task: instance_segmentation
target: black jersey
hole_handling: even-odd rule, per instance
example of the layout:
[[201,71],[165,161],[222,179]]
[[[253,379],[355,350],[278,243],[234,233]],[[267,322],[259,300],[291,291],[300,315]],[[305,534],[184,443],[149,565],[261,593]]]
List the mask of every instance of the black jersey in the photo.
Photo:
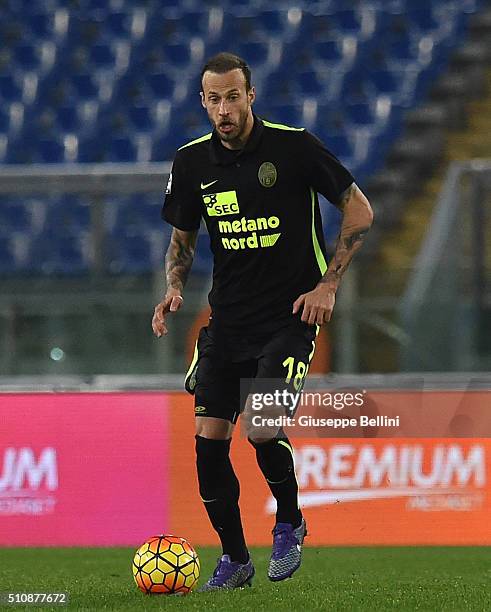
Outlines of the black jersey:
[[208,230],[214,260],[212,289],[209,295],[213,322],[226,329],[251,332],[272,331],[292,319],[292,304],[299,295],[313,289],[327,269],[325,244],[317,195],[318,191],[335,205],[354,178],[319,140],[303,128],[293,128],[273,123],[254,117],[253,130],[244,148],[236,151],[225,148],[214,131],[181,147],[175,157],[162,212],[163,218],[177,228],[187,231],[197,230],[203,217]]

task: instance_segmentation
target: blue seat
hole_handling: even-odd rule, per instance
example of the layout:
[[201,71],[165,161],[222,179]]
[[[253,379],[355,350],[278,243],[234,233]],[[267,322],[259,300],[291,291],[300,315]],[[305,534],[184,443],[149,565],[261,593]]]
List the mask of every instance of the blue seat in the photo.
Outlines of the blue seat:
[[9,102],[14,102],[22,100],[22,90],[14,76],[10,74],[5,75],[0,75],[0,99]]
[[23,232],[27,233],[31,231],[32,227],[32,212],[31,207],[27,205],[21,200],[5,200],[3,197],[0,201],[0,231],[4,234],[10,234],[14,232]]
[[37,143],[36,149],[34,154],[35,160],[44,163],[61,163],[65,161],[65,147],[63,141],[52,139],[45,139],[47,140],[42,140]]
[[91,17],[83,17],[80,15],[75,14],[71,16],[68,29],[67,37],[71,44],[80,44],[88,47],[98,41],[102,40],[104,33],[104,27],[102,19],[95,14],[91,15]]
[[321,133],[322,139],[327,148],[337,157],[343,160],[349,160],[353,158],[354,152],[352,143],[346,134],[337,134]]
[[248,42],[267,41],[269,37],[266,30],[257,18],[255,14],[236,15],[226,11],[224,15],[222,30],[222,41],[226,49],[240,41]]
[[264,68],[268,63],[270,52],[270,47],[268,41],[260,41],[240,42],[239,40],[238,44],[234,45],[233,50],[241,57],[247,58],[248,65],[250,66],[253,73]]
[[164,44],[160,43],[151,45],[143,51],[141,62],[143,69],[147,72],[166,72],[170,70],[187,70],[195,62],[190,42],[177,42]]
[[14,60],[21,69],[27,71],[36,71],[40,70],[42,63],[38,46],[26,43],[15,47],[14,50]]
[[82,100],[88,100],[97,99],[99,92],[99,88],[92,74],[90,73],[84,73],[80,74],[72,74],[70,77],[69,82],[78,98]]
[[132,32],[131,30],[132,26],[132,18],[133,16],[131,12],[119,11],[121,12],[110,12],[107,16],[104,22],[104,25],[107,32],[111,37],[127,39],[131,38]]
[[56,136],[47,135],[38,140],[33,140],[27,135],[9,144],[7,151],[6,162],[15,164],[22,163],[61,163],[65,161],[65,146],[63,140]]
[[343,54],[340,46],[339,39],[333,39],[331,40],[326,40],[314,41],[312,44],[311,49],[313,57],[324,62],[331,64],[339,63],[343,58]]
[[90,231],[91,221],[90,204],[86,201],[74,196],[66,196],[48,204],[44,230],[52,235],[69,236],[76,236],[81,233]]
[[325,92],[326,86],[319,77],[318,73],[312,69],[311,71],[301,72],[295,76],[297,82],[300,90],[303,95],[314,97],[321,96]]
[[38,39],[43,39],[47,40],[51,39],[54,33],[54,13],[44,12],[38,12],[31,14],[24,14],[23,19],[24,17],[25,22],[29,29],[31,35]]
[[18,274],[23,271],[23,268],[16,253],[15,244],[14,240],[11,235],[2,232],[0,235],[0,274],[3,276],[8,276]]
[[265,84],[264,92],[262,94],[262,99],[267,100],[274,100],[278,103],[291,103],[296,97],[299,90],[298,83],[295,77],[288,78],[280,69],[269,76]]
[[344,35],[349,34],[356,36],[359,36],[362,30],[362,22],[360,14],[356,9],[343,9],[345,10],[334,11],[330,16],[336,30]]
[[303,127],[304,123],[303,104],[299,103],[287,105],[285,104],[279,105],[272,105],[265,107],[265,111],[259,115],[273,122],[285,124],[294,127]]
[[63,106],[55,110],[58,124],[59,128],[64,132],[77,132],[82,128],[81,124],[81,120],[78,114],[78,109],[74,106]]
[[115,54],[113,50],[112,45],[105,43],[98,43],[100,44],[93,45],[90,49],[90,53],[89,58],[92,65],[95,68],[113,69],[115,67],[116,59]]
[[373,106],[369,104],[353,104],[351,105],[346,105],[345,110],[346,116],[349,122],[357,126],[375,125],[377,118],[375,114]]
[[326,104],[318,104],[316,117],[317,121],[313,131],[318,131],[324,134],[336,134],[344,132],[347,128],[345,109],[338,104],[332,104],[328,103]]
[[120,136],[112,139],[109,144],[109,147],[105,154],[105,160],[113,162],[132,162],[136,161],[137,150],[133,139],[129,136]]
[[174,80],[170,77],[168,73],[164,72],[162,73],[150,74],[145,76],[145,81],[152,95],[157,98],[172,98],[174,93],[175,87]]
[[210,239],[206,230],[204,230],[199,232],[194,255],[192,270],[194,274],[203,275],[209,275],[213,266],[213,259],[210,247]]
[[401,91],[403,83],[402,77],[404,73],[399,73],[389,70],[374,70],[367,75],[367,85],[373,87],[376,93],[380,94],[395,95]]
[[149,17],[149,40],[159,41],[167,43],[189,42],[190,38],[194,37],[198,37],[206,40],[210,33],[210,14],[208,9],[198,10],[180,10],[173,12],[168,12],[164,13],[158,10],[154,14]]
[[0,133],[8,133],[10,129],[10,116],[4,110],[0,108]]
[[84,138],[81,138],[78,145],[78,150],[77,161],[83,163],[97,163],[107,161],[106,157],[107,147],[108,145],[106,139],[103,140],[99,137],[95,135],[89,135]]
[[144,234],[139,234],[130,236],[126,235],[113,236],[108,244],[109,262],[109,271],[116,274],[133,274],[137,275],[152,272],[152,251],[150,242]]
[[186,140],[185,136],[176,130],[171,130],[171,131],[160,136],[154,140],[152,148],[152,161],[168,161],[174,159],[177,149],[184,144],[185,144]]
[[38,274],[49,276],[67,276],[84,275],[89,272],[91,263],[83,247],[83,237],[79,236],[64,236],[44,234],[32,241],[27,264],[26,265],[31,272]]
[[111,230],[112,234],[132,234],[143,233],[155,230],[159,225],[161,219],[160,214],[162,203],[155,200],[146,198],[139,195],[134,197],[126,198],[110,204],[113,207],[114,219]]
[[142,132],[151,132],[155,126],[155,121],[153,115],[152,108],[148,106],[140,105],[136,106],[130,106],[127,110],[128,123],[134,130]]
[[409,21],[423,32],[430,32],[438,30],[441,26],[441,22],[436,18],[431,5],[431,4],[423,8],[419,7],[415,8],[408,8],[407,13],[407,17]]
[[321,196],[319,199],[320,209],[324,234],[328,251],[333,251],[341,227],[342,213],[338,209]]

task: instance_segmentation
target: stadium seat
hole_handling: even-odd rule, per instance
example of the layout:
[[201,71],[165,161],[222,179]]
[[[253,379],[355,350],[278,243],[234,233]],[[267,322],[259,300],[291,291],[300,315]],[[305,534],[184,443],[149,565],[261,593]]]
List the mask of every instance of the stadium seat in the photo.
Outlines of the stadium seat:
[[32,211],[30,206],[21,201],[12,201],[2,198],[0,201],[0,228],[3,235],[10,234],[17,232],[29,233],[33,227]]
[[8,133],[10,129],[10,117],[8,113],[4,110],[0,108],[0,133]]
[[268,120],[279,123],[282,123],[294,127],[304,127],[304,119],[303,104],[297,103],[298,104],[282,105],[270,105],[265,108],[264,112],[258,113],[263,117]]
[[158,10],[150,17],[149,34],[149,39],[158,42],[172,43],[187,42],[193,37],[197,37],[206,40],[210,34],[210,13],[208,9],[199,10],[184,10],[180,9],[173,12],[163,12]]
[[113,236],[108,244],[109,262],[109,271],[116,274],[136,274],[149,273],[152,269],[152,251],[150,241],[145,235],[140,234],[138,235],[127,235]]
[[105,161],[116,162],[132,162],[136,161],[137,153],[137,149],[134,140],[129,136],[121,136],[123,137],[113,138],[109,144],[109,149],[105,157]]
[[128,123],[135,131],[146,132],[151,132],[154,130],[156,121],[155,121],[153,113],[153,108],[148,106],[132,106],[128,108]]
[[145,81],[151,93],[154,97],[159,99],[172,98],[175,90],[175,83],[166,71],[159,73],[146,75]]
[[[1,163],[117,162],[141,160],[170,161],[179,146],[210,131],[209,121],[199,104],[200,72],[203,59],[225,48],[246,58],[252,68],[258,94],[256,109],[259,115],[276,122],[306,127],[326,141],[327,146],[362,177],[369,177],[383,161],[384,155],[401,131],[403,112],[422,99],[448,61],[454,48],[463,38],[469,18],[481,4],[475,0],[368,0],[362,3],[345,0],[288,1],[266,0],[173,0],[132,3],[127,0],[9,0],[1,5],[4,11],[0,24],[0,157]],[[23,259],[18,255],[39,229],[51,236],[54,224],[66,225],[86,237],[89,222],[85,203],[77,214],[79,203],[66,199],[48,204],[47,219],[17,204],[0,211],[0,222],[22,237],[0,252],[7,267],[32,266],[40,273],[78,273],[91,267],[85,238],[71,247],[56,240],[54,257],[43,253],[38,266],[32,253],[40,252],[37,242]],[[142,272],[151,269],[156,240],[152,218],[158,206],[143,204],[139,208],[123,198],[123,204],[115,206],[112,227],[117,228],[112,271]],[[199,237],[196,260],[203,271],[210,269],[205,237]],[[61,264],[62,251],[69,254],[66,269]],[[65,216],[54,222],[59,207]],[[122,251],[125,245],[132,251],[127,258]]]
[[5,233],[0,233],[0,274],[4,277],[12,275],[17,275],[23,271],[22,268],[21,263],[16,255],[15,245],[15,241],[12,236]]
[[26,267],[30,272],[43,275],[54,276],[69,276],[84,275],[89,272],[91,262],[84,248],[84,241],[88,238],[80,235],[67,237],[56,235],[43,235],[33,240],[29,250]]
[[22,98],[22,87],[14,76],[10,75],[0,75],[0,99],[7,102],[11,102],[20,101]]
[[95,69],[115,69],[116,57],[113,46],[112,44],[98,43],[100,44],[93,45],[90,49],[90,53],[89,58],[90,62]]
[[162,203],[144,196],[137,195],[126,199],[121,198],[116,202],[112,202],[105,207],[111,206],[114,219],[111,224],[111,233],[118,235],[141,233],[148,231],[153,231],[160,221],[160,213]]
[[76,236],[90,230],[90,206],[89,202],[76,197],[68,197],[66,196],[53,202],[48,205],[44,230],[52,235]]
[[248,62],[255,76],[257,70],[261,71],[269,65],[271,53],[271,46],[269,42],[260,41],[240,42],[240,41],[233,46],[233,49],[239,56],[247,58]]

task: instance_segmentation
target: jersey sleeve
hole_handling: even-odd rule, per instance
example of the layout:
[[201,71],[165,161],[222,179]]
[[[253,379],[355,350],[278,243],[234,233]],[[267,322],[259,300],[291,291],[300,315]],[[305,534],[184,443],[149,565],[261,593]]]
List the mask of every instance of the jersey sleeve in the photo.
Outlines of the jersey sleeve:
[[320,193],[335,205],[338,203],[344,191],[355,181],[351,174],[342,164],[325,146],[317,137],[306,131],[302,131],[303,145],[301,148],[302,154],[302,161],[306,178],[310,186]]
[[198,193],[193,190],[189,176],[186,176],[186,169],[184,161],[178,152],[175,158],[169,178],[165,194],[165,197],[161,215],[163,219],[178,229],[185,231],[193,231],[198,230],[200,226],[202,206]]

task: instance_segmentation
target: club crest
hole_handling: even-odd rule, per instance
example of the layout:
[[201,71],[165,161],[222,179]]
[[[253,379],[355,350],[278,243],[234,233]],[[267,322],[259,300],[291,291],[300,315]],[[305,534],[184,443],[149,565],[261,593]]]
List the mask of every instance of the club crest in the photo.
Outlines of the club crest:
[[269,162],[265,162],[261,164],[258,173],[258,177],[260,184],[264,187],[269,188],[274,186],[276,182],[277,178],[277,172],[276,168],[273,163]]

